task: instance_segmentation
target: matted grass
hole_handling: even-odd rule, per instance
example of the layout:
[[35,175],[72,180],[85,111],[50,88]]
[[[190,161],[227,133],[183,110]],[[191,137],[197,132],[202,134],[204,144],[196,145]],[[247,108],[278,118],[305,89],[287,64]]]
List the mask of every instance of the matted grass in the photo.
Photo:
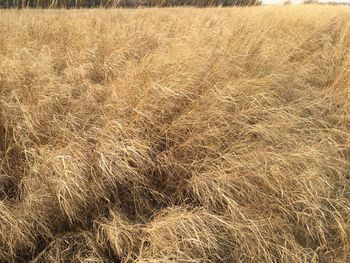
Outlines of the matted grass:
[[8,262],[203,262],[350,262],[350,10],[341,7],[291,6],[218,9],[193,9],[189,8],[120,10],[45,10],[0,11],[0,262]]

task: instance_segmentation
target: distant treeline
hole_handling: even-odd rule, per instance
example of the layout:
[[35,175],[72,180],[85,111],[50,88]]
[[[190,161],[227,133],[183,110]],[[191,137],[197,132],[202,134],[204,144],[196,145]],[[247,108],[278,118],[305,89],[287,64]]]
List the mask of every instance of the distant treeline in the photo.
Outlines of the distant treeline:
[[83,8],[106,7],[128,7],[151,6],[169,7],[172,6],[196,6],[200,7],[213,6],[239,6],[256,5],[260,4],[260,0],[0,0],[0,8]]

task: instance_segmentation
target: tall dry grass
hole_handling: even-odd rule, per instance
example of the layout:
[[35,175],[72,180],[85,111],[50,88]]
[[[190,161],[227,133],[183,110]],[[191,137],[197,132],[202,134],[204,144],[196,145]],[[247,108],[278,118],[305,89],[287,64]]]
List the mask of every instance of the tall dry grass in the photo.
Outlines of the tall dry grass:
[[221,9],[150,9],[144,10],[0,11],[0,262],[298,262],[350,262],[350,10],[339,7],[300,6]]
[[84,8],[103,7],[107,8],[114,7],[155,7],[194,6],[198,7],[231,6],[244,6],[259,5],[262,3],[257,0],[0,0],[0,8]]

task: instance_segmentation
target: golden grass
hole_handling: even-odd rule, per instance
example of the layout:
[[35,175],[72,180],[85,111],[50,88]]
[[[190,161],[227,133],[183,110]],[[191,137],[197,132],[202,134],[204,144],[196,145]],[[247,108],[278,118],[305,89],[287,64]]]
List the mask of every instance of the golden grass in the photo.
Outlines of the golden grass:
[[42,10],[0,11],[0,262],[6,262],[223,262],[350,262],[350,10],[341,7],[291,6],[220,9],[167,9],[46,11]]

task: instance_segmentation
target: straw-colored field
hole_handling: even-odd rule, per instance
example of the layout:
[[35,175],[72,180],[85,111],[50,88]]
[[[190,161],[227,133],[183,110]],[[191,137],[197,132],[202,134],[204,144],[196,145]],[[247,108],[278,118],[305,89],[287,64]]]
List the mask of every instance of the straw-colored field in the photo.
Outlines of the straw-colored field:
[[291,6],[218,9],[174,9],[100,10],[44,10],[0,11],[0,262],[174,262],[350,262],[350,9],[342,7]]

